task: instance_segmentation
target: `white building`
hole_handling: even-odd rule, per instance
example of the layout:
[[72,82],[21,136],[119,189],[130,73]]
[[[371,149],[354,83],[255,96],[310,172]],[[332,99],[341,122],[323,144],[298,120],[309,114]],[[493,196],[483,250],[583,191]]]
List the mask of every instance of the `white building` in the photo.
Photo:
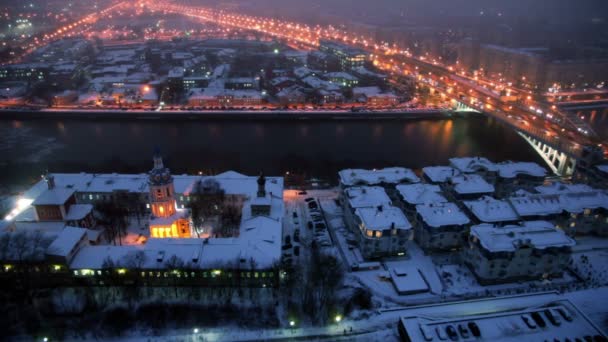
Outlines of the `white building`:
[[460,171],[454,167],[446,166],[431,166],[429,167],[423,167],[423,174],[424,178],[427,182],[435,184],[447,182],[450,178],[456,176],[460,175]]
[[388,256],[404,255],[406,252],[406,245],[407,241],[412,239],[413,233],[412,226],[400,209],[396,207],[381,205],[377,207],[369,207],[356,209],[354,214],[355,222],[359,229],[359,244],[361,252],[365,258],[374,258]]
[[466,239],[467,229],[470,220],[458,207],[455,203],[449,202],[444,203],[435,203],[416,205],[417,217],[415,231],[415,239],[419,246],[428,250],[447,249],[451,249],[460,247]]
[[535,341],[606,341],[605,334],[583,313],[571,302],[556,293],[543,293],[512,296],[417,306],[404,310],[398,324],[398,329],[403,342],[431,341],[469,341],[492,342],[497,341],[512,342]]
[[489,196],[485,196],[475,201],[465,201],[464,204],[471,214],[476,218],[476,222],[491,223],[500,224],[517,222],[520,218],[508,201],[502,200],[498,200]]
[[575,245],[575,241],[569,237],[562,231],[557,229],[548,221],[527,221],[519,225],[511,225],[500,227],[489,224],[482,224],[471,227],[468,246],[463,252],[465,262],[471,269],[481,283],[500,283],[526,279],[536,279],[561,276],[570,261],[571,247]]
[[382,186],[394,185],[404,183],[417,183],[421,181],[411,169],[400,167],[391,167],[389,168],[369,170],[361,169],[347,169],[339,171],[340,186],[343,188],[351,186],[372,185],[384,185]]
[[450,178],[449,183],[450,187],[456,198],[461,200],[466,199],[474,199],[484,195],[492,195],[495,191],[495,187],[478,174],[464,174]]

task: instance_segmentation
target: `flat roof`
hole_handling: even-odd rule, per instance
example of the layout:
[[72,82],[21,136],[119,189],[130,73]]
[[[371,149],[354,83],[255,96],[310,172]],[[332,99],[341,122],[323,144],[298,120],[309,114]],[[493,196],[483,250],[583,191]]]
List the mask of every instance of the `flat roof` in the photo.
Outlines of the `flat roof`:
[[470,222],[469,218],[461,211],[455,203],[449,202],[444,203],[426,204],[417,205],[416,208],[417,212],[428,225],[435,228],[443,226],[454,225],[464,225]]
[[441,193],[441,189],[439,186],[435,185],[420,183],[414,184],[400,184],[396,186],[396,190],[397,189],[406,203],[413,204],[440,203],[447,202],[447,200]]
[[470,232],[471,236],[477,237],[482,247],[491,252],[512,252],[524,246],[532,247],[536,249],[543,249],[551,247],[567,247],[575,245],[575,241],[566,235],[563,231],[556,229],[552,223],[545,221],[527,221],[517,225],[510,225],[502,227],[498,227],[490,224],[484,224],[472,226]]
[[519,217],[515,211],[507,201],[503,200],[498,200],[489,196],[485,196],[475,201],[464,201],[465,206],[477,217],[477,219],[483,222],[495,222],[514,221],[518,219]]
[[556,194],[572,192],[589,192],[594,190],[592,187],[586,184],[572,184],[556,181],[550,183],[542,185],[535,187],[536,191],[542,194]]
[[[412,341],[433,341],[450,340],[447,329],[451,330],[458,340],[493,341],[552,341],[556,338],[563,342],[567,338],[572,341],[576,339],[585,340],[585,336],[601,336],[605,338],[605,334],[596,326],[570,301],[556,294],[536,294],[530,295],[512,296],[480,300],[415,307],[405,311],[399,322]],[[544,321],[545,327],[541,328],[532,317],[532,313]],[[560,324],[553,324],[548,314],[559,320]]]

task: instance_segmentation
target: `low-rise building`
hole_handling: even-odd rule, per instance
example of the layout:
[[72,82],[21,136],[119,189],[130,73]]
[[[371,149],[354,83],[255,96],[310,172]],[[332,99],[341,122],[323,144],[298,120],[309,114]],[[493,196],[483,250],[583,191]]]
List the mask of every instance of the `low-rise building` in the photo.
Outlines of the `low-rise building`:
[[510,162],[496,163],[495,165],[498,170],[498,176],[496,180],[496,195],[501,198],[520,189],[523,189],[528,191],[544,183],[544,181],[547,174],[547,170],[536,163],[530,162]]
[[397,105],[399,102],[399,97],[391,92],[383,92],[379,87],[375,86],[371,86],[369,87],[357,87],[353,88],[353,98],[357,101],[365,104],[371,107],[389,107]]
[[459,158],[450,158],[450,165],[465,174],[474,173],[478,174],[484,177],[490,183],[494,184],[498,173],[498,168],[495,163],[492,162],[486,158],[482,157],[461,157]]
[[406,245],[407,241],[412,239],[412,226],[403,213],[399,208],[388,205],[379,205],[376,207],[364,207],[356,209],[354,215],[354,222],[359,228],[358,240],[360,249],[362,254],[366,259],[390,256],[404,255],[406,252]]
[[575,245],[575,241],[566,235],[563,231],[556,229],[552,223],[545,221],[528,221],[518,225],[511,225],[500,227],[489,224],[482,224],[471,227],[468,246],[464,251],[464,260],[482,284],[511,282],[517,280],[537,279],[561,276],[566,268],[570,260],[571,248]]
[[331,72],[324,75],[329,81],[342,87],[351,88],[357,86],[359,82],[358,78],[348,73],[344,72]]
[[429,167],[423,167],[422,172],[423,170],[423,176],[425,180],[429,183],[435,184],[446,183],[451,178],[460,175],[460,171],[454,167],[446,166],[433,166]]
[[474,223],[493,223],[498,225],[502,225],[519,221],[519,217],[508,201],[504,200],[499,200],[489,196],[485,196],[475,201],[463,201],[465,208],[470,212],[470,217],[474,217]]
[[432,341],[481,341],[486,342],[503,341],[507,342],[528,341],[606,341],[606,335],[582,312],[574,304],[557,293],[542,293],[490,298],[417,306],[404,310],[398,324],[398,330],[403,342]]
[[399,167],[391,167],[389,168],[369,170],[363,169],[347,169],[339,171],[340,187],[345,188],[351,186],[371,185],[392,186],[399,184],[417,183],[421,181],[419,178],[411,169]]
[[444,203],[435,203],[416,205],[417,217],[415,228],[415,239],[419,246],[427,250],[442,250],[459,248],[466,239],[468,229],[469,219],[458,207],[455,203],[449,202]]
[[421,204],[444,203],[449,201],[441,194],[441,189],[438,185],[434,185],[422,183],[417,183],[413,184],[400,184],[396,186],[396,188],[403,202],[405,211],[415,217],[416,206]]
[[461,200],[470,199],[475,199],[485,195],[490,195],[494,194],[495,190],[494,186],[486,181],[484,178],[477,174],[463,174],[463,175],[452,177],[450,178],[448,187],[457,199]]

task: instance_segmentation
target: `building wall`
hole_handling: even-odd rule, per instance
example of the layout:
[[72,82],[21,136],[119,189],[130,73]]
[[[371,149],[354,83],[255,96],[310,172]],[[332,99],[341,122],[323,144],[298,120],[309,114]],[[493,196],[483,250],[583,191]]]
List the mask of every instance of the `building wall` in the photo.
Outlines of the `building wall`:
[[481,283],[498,283],[511,282],[515,280],[536,279],[561,276],[569,263],[571,250],[568,248],[549,248],[541,250],[531,247],[523,246],[514,252],[492,252],[484,249],[474,236],[469,239],[469,246],[463,252],[465,262],[476,276]]
[[425,223],[419,215],[417,215],[417,223],[414,229],[414,234],[415,240],[420,247],[426,250],[448,250],[461,247],[467,233],[468,228],[463,226],[456,226],[430,227]]

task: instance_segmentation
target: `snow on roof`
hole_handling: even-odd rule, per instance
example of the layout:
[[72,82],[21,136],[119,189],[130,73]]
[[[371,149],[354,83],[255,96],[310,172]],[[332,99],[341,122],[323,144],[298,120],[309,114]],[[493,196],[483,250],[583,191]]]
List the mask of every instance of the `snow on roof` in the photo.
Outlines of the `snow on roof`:
[[28,231],[33,232],[38,231],[48,233],[58,233],[63,230],[65,226],[65,222],[57,221],[42,221],[26,222],[22,222],[16,221],[14,224],[16,232],[23,231]]
[[571,213],[580,213],[587,209],[593,209],[602,208],[608,210],[608,194],[604,192],[598,191],[592,191],[594,192],[566,193],[560,195],[560,201],[563,209]]
[[295,79],[289,77],[281,76],[283,77],[278,77],[274,78],[270,81],[271,85],[276,86],[284,82],[295,82]]
[[417,205],[416,208],[417,212],[430,227],[438,227],[452,225],[464,225],[470,223],[469,219],[458,207],[455,203],[449,202],[444,203],[426,204]]
[[356,97],[362,95],[364,95],[368,97],[378,95],[382,93],[381,89],[377,86],[371,86],[367,87],[354,87],[352,90],[354,96]]
[[311,74],[314,74],[314,71],[306,67],[295,67],[293,71],[296,77],[301,79]]
[[361,208],[357,208],[354,213],[360,218],[366,229],[373,230],[398,229],[406,230],[413,228],[400,208],[391,206],[379,206],[375,208],[371,207]]
[[473,226],[471,228],[470,234],[478,239],[482,247],[491,252],[512,252],[524,246],[528,246],[537,249],[543,249],[553,247],[570,247],[575,245],[575,241],[566,235],[563,231],[556,229],[552,223],[545,221],[527,221],[519,225],[511,225],[500,227],[490,224],[484,224]]
[[[479,337],[470,337],[477,341],[531,342],[560,340],[585,340],[584,336],[603,336],[604,334],[571,302],[554,293],[510,296],[477,300],[471,300],[448,303],[419,306],[404,310],[400,322],[412,341],[431,341],[450,340],[446,331],[449,325],[456,331],[456,335],[460,336],[459,330],[465,330],[472,336],[471,326],[473,322],[479,331]],[[532,319],[530,314],[537,312],[547,324],[547,328],[530,328],[522,318]],[[545,314],[546,309],[560,318],[561,324],[557,325],[552,324]],[[561,319],[565,315],[572,319]]]
[[498,171],[498,169],[494,163],[483,157],[462,157],[460,158],[450,158],[450,164],[462,172],[467,173],[472,173],[477,172],[481,170],[490,171]]
[[324,77],[332,79],[344,79],[352,81],[356,81],[357,79],[356,77],[348,73],[344,72],[330,72],[325,74],[324,73]]
[[340,90],[339,86],[336,85],[330,82],[326,81],[314,76],[307,76],[302,79],[302,82],[314,89],[321,89],[321,88],[329,90]]
[[476,194],[493,193],[495,190],[494,186],[488,183],[484,178],[479,175],[475,174],[465,174],[458,176],[452,177],[450,180],[453,185],[454,183],[454,190],[459,194]]
[[499,176],[503,178],[514,178],[521,174],[537,177],[545,177],[547,173],[546,169],[542,167],[536,163],[530,162],[512,162],[508,162],[498,163],[494,165],[498,168]]
[[558,195],[528,195],[530,196],[514,197],[510,197],[508,200],[518,215],[523,217],[528,216],[544,216],[558,214],[563,211],[561,203]]
[[404,182],[416,183],[420,181],[420,180],[411,169],[399,167],[391,167],[389,168],[369,170],[361,169],[347,169],[339,171],[340,180],[342,184],[348,186],[365,184],[370,185],[384,183],[396,184]]
[[596,166],[598,170],[602,171],[603,173],[607,173],[608,175],[608,164],[602,164],[604,165],[600,165]]
[[63,218],[67,221],[78,220],[84,219],[87,215],[91,213],[93,209],[93,205],[89,204],[72,204],[70,206],[65,218]]
[[493,197],[485,196],[480,199],[475,201],[465,201],[464,204],[481,222],[495,222],[514,221],[518,219],[519,217],[515,211],[507,201],[494,199]]
[[[108,193],[121,190],[136,193],[148,193],[148,174],[101,174],[79,173],[70,174],[64,173],[55,173],[55,189],[68,192],[97,193]],[[257,176],[248,176],[233,171],[229,171],[213,176],[183,175],[173,175],[175,192],[179,194],[189,195],[197,181],[204,181],[208,179],[213,179],[217,181],[226,194],[235,194],[252,195],[257,192]],[[283,177],[266,177],[266,191],[276,196],[282,197],[283,189]],[[46,185],[44,181],[40,181],[33,188],[40,188]],[[42,191],[43,194],[47,191]]]
[[428,291],[428,286],[426,282],[417,267],[413,266],[400,266],[402,267],[391,268],[390,273],[391,279],[398,293],[403,294],[407,293],[424,292]]
[[345,195],[349,203],[350,207],[354,209],[368,207],[376,207],[382,205],[391,205],[391,201],[383,188],[378,186],[371,186],[367,187],[353,187],[345,189]]
[[363,66],[361,66],[353,69],[353,71],[360,75],[365,76],[380,78],[386,78],[386,75],[370,71]]
[[73,189],[60,188],[56,187],[52,189],[48,189],[41,194],[36,198],[32,204],[33,206],[42,205],[61,205],[65,204],[68,199],[75,193]]
[[76,227],[66,226],[59,234],[55,240],[48,246],[46,253],[50,255],[54,255],[59,256],[66,257],[83,238],[87,234],[86,229]]
[[444,196],[440,194],[441,190],[439,186],[435,185],[426,184],[420,183],[415,184],[400,184],[395,187],[400,193],[405,202],[412,204],[438,203],[447,202],[447,200]]
[[179,238],[149,239],[145,245],[129,246],[86,246],[79,251],[70,264],[71,269],[102,269],[105,260],[111,260],[114,267],[133,267],[134,253],[140,252],[144,256],[137,267],[144,269],[156,269],[185,267],[197,269],[226,268],[250,268],[252,259],[257,268],[269,268],[279,261],[281,256],[281,239],[282,225],[281,220],[260,216],[242,221],[241,230],[239,236],[234,238],[187,239]]
[[594,190],[593,188],[585,184],[572,184],[564,183],[557,181],[547,184],[535,187],[536,191],[542,194],[557,194],[571,192],[590,192]]
[[439,183],[445,182],[451,177],[459,175],[460,171],[452,167],[448,166],[431,166],[429,167],[423,167],[423,172],[432,182]]

